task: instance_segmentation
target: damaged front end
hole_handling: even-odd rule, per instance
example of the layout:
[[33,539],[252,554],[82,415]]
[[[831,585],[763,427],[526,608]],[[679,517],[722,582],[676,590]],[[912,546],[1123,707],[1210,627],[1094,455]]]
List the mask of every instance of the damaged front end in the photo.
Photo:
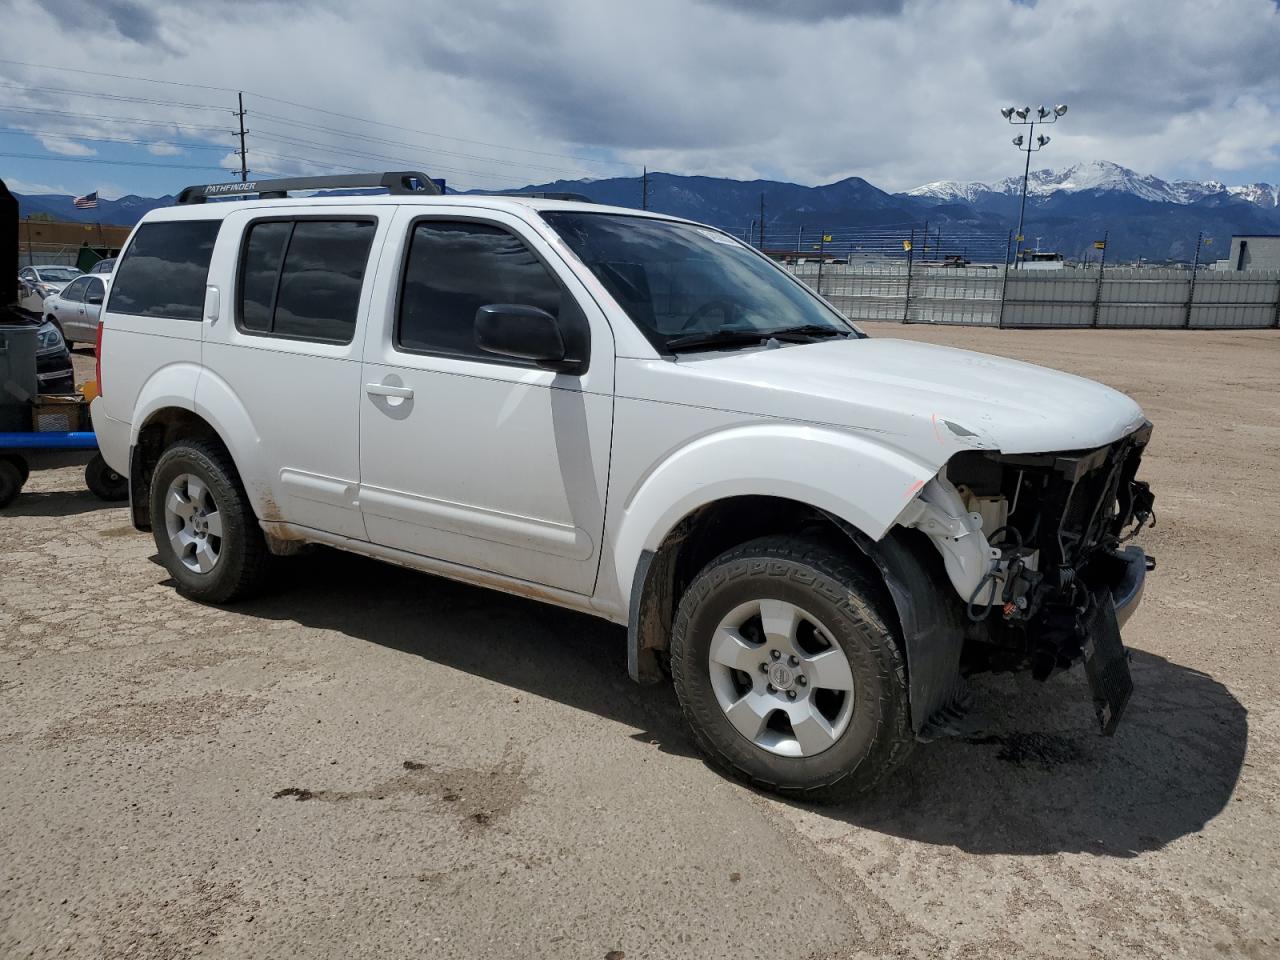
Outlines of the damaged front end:
[[1118,632],[1140,600],[1146,572],[1155,564],[1139,547],[1125,544],[1154,519],[1152,493],[1136,475],[1152,427],[1148,423],[1118,440],[1095,450],[1020,455],[976,450],[957,453],[898,521],[928,535],[943,559],[962,608],[963,670],[1030,670],[1037,680],[1084,661],[1102,733],[1113,733],[1132,689],[1127,658]]

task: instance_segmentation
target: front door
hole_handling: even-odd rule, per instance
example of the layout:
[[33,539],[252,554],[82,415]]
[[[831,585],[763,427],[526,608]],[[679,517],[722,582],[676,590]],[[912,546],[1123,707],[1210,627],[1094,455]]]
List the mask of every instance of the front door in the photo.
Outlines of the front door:
[[[471,217],[417,206],[400,209],[381,266],[397,279],[379,286],[368,330],[361,381],[360,505],[371,541],[429,557],[583,594],[592,593],[600,555],[612,424],[613,342],[606,320],[553,247],[528,224],[509,214],[492,211]],[[558,374],[526,361],[492,355],[476,347],[473,328],[477,308],[497,302],[542,307],[590,337],[589,367],[582,375]]]

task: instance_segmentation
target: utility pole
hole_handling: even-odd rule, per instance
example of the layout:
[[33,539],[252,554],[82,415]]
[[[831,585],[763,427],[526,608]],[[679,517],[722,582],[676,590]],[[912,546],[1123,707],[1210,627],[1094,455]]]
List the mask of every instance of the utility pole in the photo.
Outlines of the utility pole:
[[760,243],[759,246],[762,253],[765,251],[765,200],[763,191],[760,195],[759,239]]
[[238,92],[238,105],[239,109],[237,115],[239,122],[239,129],[238,133],[240,145],[239,154],[241,166],[241,182],[246,182],[248,173],[246,143],[246,130],[244,124],[245,113],[243,101],[243,92]]
[[647,172],[647,166],[643,167],[642,184],[642,210],[648,210],[648,204],[649,182]]

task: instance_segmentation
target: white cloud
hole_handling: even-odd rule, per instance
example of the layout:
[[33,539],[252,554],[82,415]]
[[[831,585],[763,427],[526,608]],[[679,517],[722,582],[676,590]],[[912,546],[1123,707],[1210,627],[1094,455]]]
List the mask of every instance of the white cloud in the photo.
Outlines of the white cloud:
[[37,135],[36,139],[45,149],[53,153],[65,156],[82,157],[95,155],[96,151],[92,148],[67,137],[58,135]]
[[[16,0],[11,22],[58,39],[61,61],[95,70],[225,86],[227,92],[62,76],[0,66],[7,79],[210,105],[215,109],[44,98],[61,109],[196,124],[202,130],[112,122],[94,124],[98,135],[176,142],[209,139],[231,150],[235,89],[246,89],[251,169],[283,173],[418,166],[462,186],[504,186],[566,177],[636,175],[641,164],[678,173],[779,177],[817,184],[856,174],[890,190],[944,178],[995,180],[1019,171],[1019,158],[997,109],[1004,104],[1068,102],[1071,108],[1036,163],[1045,167],[1104,158],[1167,178],[1280,174],[1280,16],[1273,0],[1067,0],[1031,4],[996,0],[820,0],[806,5],[760,0],[647,0],[567,0],[537,7],[508,0],[425,0],[409,8],[392,0],[367,0],[358,18],[335,0],[246,4],[217,0],[192,8],[172,0],[112,0],[109,31],[82,35],[67,29],[44,0]],[[258,93],[394,125],[371,126],[273,101]],[[235,156],[188,149],[186,160],[238,171]],[[0,36],[0,57],[27,59],[21,32]],[[56,0],[63,14],[82,8],[88,0]],[[165,24],[183,24],[180,37]]]
[[183,154],[182,149],[172,144],[164,142],[157,142],[147,145],[148,152],[156,156],[174,156]]
[[11,192],[26,195],[65,195],[73,193],[70,189],[62,185],[51,185],[46,183],[29,181],[20,178],[5,176],[4,183]]

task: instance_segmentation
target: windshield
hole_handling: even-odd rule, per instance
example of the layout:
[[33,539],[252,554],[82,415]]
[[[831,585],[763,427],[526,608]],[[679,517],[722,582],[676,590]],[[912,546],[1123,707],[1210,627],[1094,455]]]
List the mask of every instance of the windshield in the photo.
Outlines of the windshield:
[[857,335],[851,326],[789,275],[734,239],[714,229],[643,217],[601,213],[548,211],[541,214],[582,261],[594,273],[655,347],[663,352],[696,342],[717,341],[740,346],[755,343],[773,333],[800,330],[812,337]]
[[68,282],[76,278],[81,275],[81,271],[72,267],[64,267],[55,266],[39,268],[38,272],[41,280],[56,282]]

